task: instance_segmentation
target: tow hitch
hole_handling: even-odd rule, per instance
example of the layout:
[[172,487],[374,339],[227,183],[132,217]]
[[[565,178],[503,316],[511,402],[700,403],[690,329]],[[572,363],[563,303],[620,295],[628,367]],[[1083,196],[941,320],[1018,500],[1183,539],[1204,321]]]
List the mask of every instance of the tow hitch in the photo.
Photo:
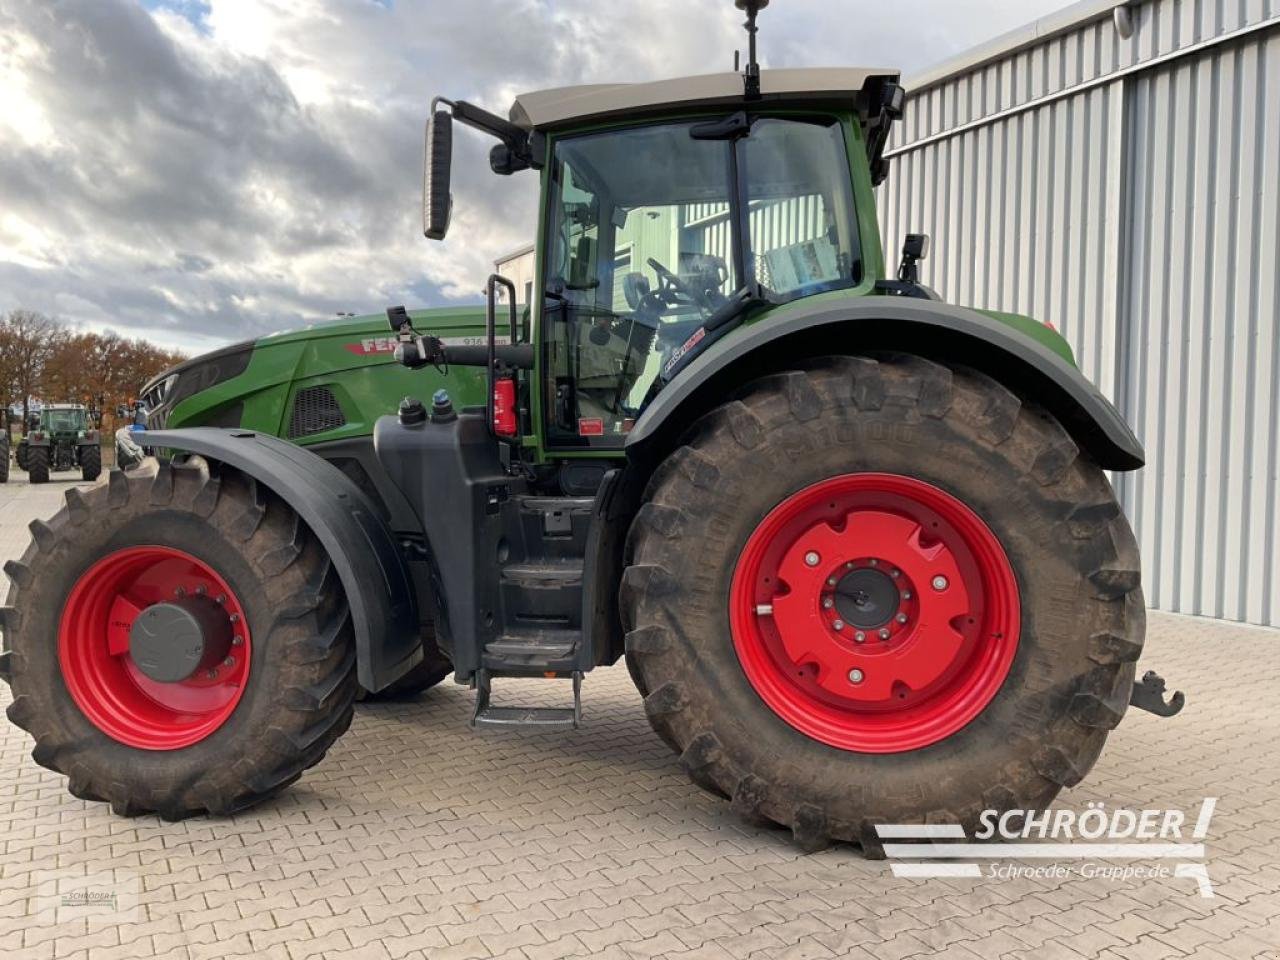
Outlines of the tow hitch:
[[1130,700],[1130,705],[1162,717],[1171,717],[1180,712],[1185,704],[1184,694],[1180,691],[1175,691],[1166,703],[1164,697],[1166,681],[1154,671],[1147,671],[1140,680],[1134,684]]

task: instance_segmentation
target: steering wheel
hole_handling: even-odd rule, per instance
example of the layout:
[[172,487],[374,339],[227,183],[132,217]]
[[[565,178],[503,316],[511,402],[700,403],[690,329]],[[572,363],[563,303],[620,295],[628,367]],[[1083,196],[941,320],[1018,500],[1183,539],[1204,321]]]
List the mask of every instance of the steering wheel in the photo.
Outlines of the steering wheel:
[[623,278],[623,290],[625,299],[630,309],[634,312],[641,309],[644,299],[650,295],[650,285],[648,279],[640,272],[630,272]]
[[680,277],[651,256],[647,261],[648,265],[655,271],[658,276],[660,284],[660,293],[668,292],[673,295],[681,295],[690,303],[702,303],[705,299],[699,292],[690,286]]

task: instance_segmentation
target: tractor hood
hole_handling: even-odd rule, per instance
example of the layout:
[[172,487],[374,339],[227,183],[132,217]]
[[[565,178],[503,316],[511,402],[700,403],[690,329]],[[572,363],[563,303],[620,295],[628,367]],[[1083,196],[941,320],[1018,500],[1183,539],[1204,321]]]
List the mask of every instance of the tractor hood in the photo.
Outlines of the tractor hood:
[[[177,428],[197,425],[261,429],[278,434],[293,385],[354,378],[374,389],[394,363],[395,338],[383,313],[306,326],[239,343],[188,360],[163,372],[145,385],[141,397],[147,408],[149,429]],[[441,337],[448,343],[480,343],[484,341],[485,312],[480,308],[466,307],[411,311],[416,327]]]

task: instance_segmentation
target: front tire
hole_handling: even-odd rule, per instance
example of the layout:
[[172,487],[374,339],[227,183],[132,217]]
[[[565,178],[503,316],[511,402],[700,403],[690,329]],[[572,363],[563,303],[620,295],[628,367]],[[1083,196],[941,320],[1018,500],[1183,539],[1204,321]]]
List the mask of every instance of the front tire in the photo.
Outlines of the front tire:
[[1041,808],[1087,774],[1126,708],[1145,627],[1136,543],[1101,469],[1082,454],[1057,422],[987,377],[909,356],[835,358],[763,380],[701,421],[653,478],[631,532],[621,594],[627,653],[655,731],[678,752],[692,780],[731,801],[739,815],[790,827],[799,846],[814,850],[834,839],[855,841],[877,853],[876,823],[953,822],[972,830],[984,809]]
[[39,484],[48,482],[50,474],[50,464],[49,459],[50,451],[48,447],[33,447],[28,448],[26,458],[26,467],[29,477],[29,482],[33,484]]
[[[36,762],[68,776],[73,796],[108,802],[119,815],[155,812],[169,820],[200,813],[228,814],[275,795],[317,762],[350,722],[356,689],[354,640],[348,606],[329,559],[311,533],[282,501],[234,469],[215,472],[199,458],[174,466],[149,459],[129,474],[117,471],[89,490],[68,489],[66,507],[48,522],[32,522],[33,541],[22,558],[4,567],[13,583],[2,620],[12,656],[10,720],[34,735]],[[150,672],[128,622],[147,610],[188,604],[210,623],[224,647],[178,679],[160,681]]]
[[101,472],[102,467],[101,458],[101,448],[97,445],[81,447],[80,465],[82,472],[82,479],[89,482],[97,480]]

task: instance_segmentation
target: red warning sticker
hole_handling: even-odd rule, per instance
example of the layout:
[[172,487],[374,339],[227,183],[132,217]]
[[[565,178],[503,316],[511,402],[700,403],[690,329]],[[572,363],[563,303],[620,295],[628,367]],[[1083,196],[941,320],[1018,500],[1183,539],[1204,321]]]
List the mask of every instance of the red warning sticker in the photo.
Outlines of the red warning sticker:
[[578,432],[580,436],[600,436],[604,435],[604,421],[600,418],[580,418],[578,422]]

